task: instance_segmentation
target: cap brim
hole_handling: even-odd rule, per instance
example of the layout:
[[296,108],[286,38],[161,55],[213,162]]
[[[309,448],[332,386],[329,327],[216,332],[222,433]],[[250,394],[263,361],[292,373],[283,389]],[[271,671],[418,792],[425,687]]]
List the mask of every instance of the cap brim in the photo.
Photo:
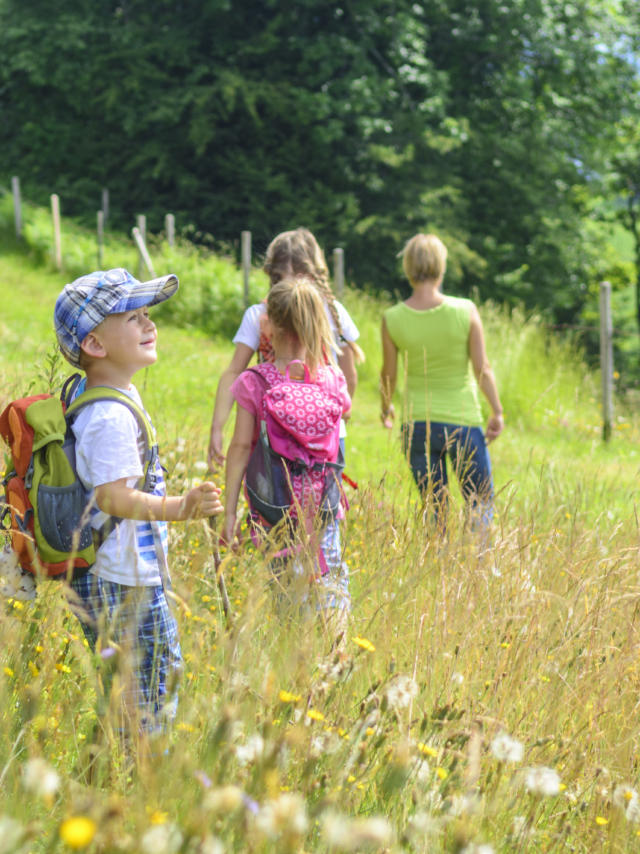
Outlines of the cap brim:
[[140,282],[131,287],[127,297],[117,302],[110,311],[116,313],[133,310],[145,306],[151,306],[163,302],[175,294],[179,285],[178,278],[173,273],[169,275],[144,282]]

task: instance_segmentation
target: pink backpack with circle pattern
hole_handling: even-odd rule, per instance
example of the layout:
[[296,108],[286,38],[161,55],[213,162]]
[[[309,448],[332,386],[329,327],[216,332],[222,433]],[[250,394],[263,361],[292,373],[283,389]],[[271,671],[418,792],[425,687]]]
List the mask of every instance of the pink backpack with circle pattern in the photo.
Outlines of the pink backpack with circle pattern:
[[245,488],[252,513],[266,527],[273,526],[286,516],[296,520],[302,512],[306,520],[318,513],[325,524],[338,513],[341,497],[341,475],[344,467],[339,442],[340,421],[343,413],[343,403],[336,374],[330,366],[322,366],[320,381],[312,382],[308,367],[300,362],[304,370],[304,381],[291,379],[289,365],[284,376],[271,363],[263,363],[249,369],[260,377],[264,385],[258,441],[250,456],[245,477]]

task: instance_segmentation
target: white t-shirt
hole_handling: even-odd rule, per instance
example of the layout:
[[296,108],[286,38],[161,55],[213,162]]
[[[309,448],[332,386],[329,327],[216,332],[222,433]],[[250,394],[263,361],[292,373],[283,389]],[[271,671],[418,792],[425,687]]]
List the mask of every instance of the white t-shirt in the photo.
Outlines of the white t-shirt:
[[[254,352],[258,350],[260,342],[260,317],[266,313],[266,306],[264,302],[250,306],[244,313],[240,326],[233,339],[234,344],[242,343],[251,348]],[[338,301],[334,300],[342,332],[342,339],[347,342],[356,341],[359,336],[359,331],[344,306]],[[333,317],[326,303],[325,308],[333,336],[339,347],[338,335]],[[341,418],[340,427],[340,438],[345,438],[347,433],[345,422]],[[337,362],[338,356],[338,350],[333,348],[333,357]]]
[[[127,477],[127,486],[135,487],[143,474],[142,457],[144,450],[144,439],[136,418],[126,406],[116,401],[98,401],[83,408],[74,421],[72,427],[76,440],[76,466],[79,479],[91,493],[100,485]],[[90,571],[106,580],[129,586],[155,586],[162,583],[161,571],[166,570],[168,530],[167,523],[123,519],[107,537],[96,553],[96,561]],[[166,489],[159,461],[156,467],[156,484],[152,494],[165,495]],[[92,528],[99,529],[109,517],[95,507],[91,519]],[[122,390],[142,407],[142,403],[135,386]],[[164,568],[160,567],[156,541],[164,556]]]
[[[259,303],[251,306],[244,313],[241,323],[233,339],[234,344],[242,343],[251,348],[254,352],[258,350],[260,339],[260,317],[266,313],[266,303]],[[334,304],[337,311],[344,341],[353,343],[359,336],[359,331],[344,306],[335,299]],[[325,302],[325,307],[333,335],[337,341],[338,336],[333,317]],[[334,359],[338,359],[338,352],[334,348],[333,355]]]

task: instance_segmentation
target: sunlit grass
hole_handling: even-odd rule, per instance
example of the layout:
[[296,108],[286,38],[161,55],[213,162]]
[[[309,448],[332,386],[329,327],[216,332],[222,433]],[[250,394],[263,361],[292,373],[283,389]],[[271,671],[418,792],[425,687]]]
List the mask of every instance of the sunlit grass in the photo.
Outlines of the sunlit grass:
[[[345,558],[351,572],[352,615],[340,644],[312,614],[281,614],[275,606],[266,561],[250,547],[221,557],[234,615],[230,628],[225,623],[215,576],[211,534],[204,521],[171,526],[173,596],[185,659],[177,724],[149,762],[136,766],[109,731],[109,717],[99,716],[101,664],[91,656],[55,582],[42,583],[36,603],[0,602],[0,851],[212,852],[365,851],[631,851],[639,844],[637,696],[640,685],[638,621],[637,421],[621,412],[610,445],[601,443],[596,384],[569,345],[548,341],[537,324],[488,306],[483,312],[492,357],[505,398],[507,430],[491,449],[498,493],[496,522],[490,543],[483,543],[466,528],[455,494],[447,539],[432,538],[396,440],[379,426],[376,391],[378,306],[349,292],[344,299],[362,330],[367,352],[348,436],[348,470],[358,482],[345,527]],[[159,363],[137,380],[158,429],[169,489],[177,494],[202,477],[216,381],[233,348],[226,340],[160,323]],[[3,280],[12,284],[0,318],[0,396],[5,400],[46,381],[52,302],[67,277],[30,264],[4,244]]]

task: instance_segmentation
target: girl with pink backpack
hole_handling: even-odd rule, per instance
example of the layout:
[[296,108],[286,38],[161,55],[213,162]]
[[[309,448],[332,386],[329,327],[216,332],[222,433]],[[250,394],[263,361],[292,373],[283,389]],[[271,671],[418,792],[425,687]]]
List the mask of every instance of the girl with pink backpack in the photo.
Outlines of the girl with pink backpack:
[[287,278],[274,285],[268,294],[266,327],[273,349],[273,359],[243,371],[230,388],[238,405],[234,433],[227,453],[226,468],[225,512],[223,536],[228,544],[234,541],[237,525],[237,506],[243,481],[249,506],[252,536],[257,541],[269,533],[278,545],[278,564],[283,570],[276,579],[292,596],[296,605],[311,592],[324,612],[330,611],[341,618],[349,611],[348,571],[342,560],[338,522],[342,513],[341,484],[340,421],[350,413],[351,403],[344,375],[333,361],[334,339],[322,299],[313,281],[306,278]]

